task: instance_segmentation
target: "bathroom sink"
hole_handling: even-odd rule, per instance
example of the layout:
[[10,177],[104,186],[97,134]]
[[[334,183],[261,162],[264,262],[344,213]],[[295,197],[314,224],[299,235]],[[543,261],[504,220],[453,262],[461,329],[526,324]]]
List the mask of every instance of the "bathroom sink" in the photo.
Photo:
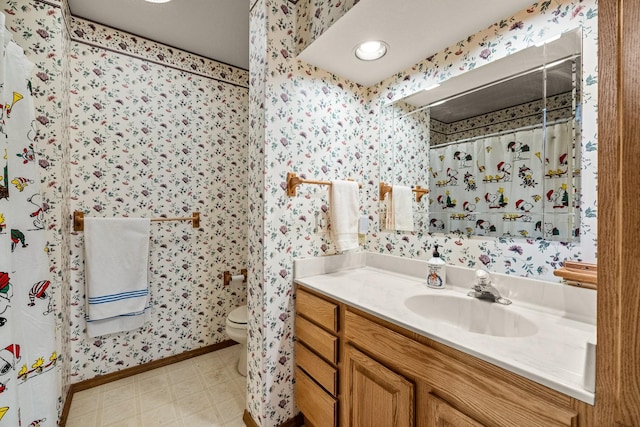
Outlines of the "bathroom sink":
[[416,314],[426,319],[448,324],[472,333],[501,337],[525,337],[535,334],[538,329],[534,323],[525,317],[514,311],[513,306],[506,306],[466,296],[442,295],[416,295],[406,299],[405,304],[407,308]]

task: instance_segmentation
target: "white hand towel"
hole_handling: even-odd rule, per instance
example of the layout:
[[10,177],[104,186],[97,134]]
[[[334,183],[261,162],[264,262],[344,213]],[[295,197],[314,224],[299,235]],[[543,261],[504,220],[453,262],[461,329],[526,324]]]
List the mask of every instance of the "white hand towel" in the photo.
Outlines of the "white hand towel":
[[338,251],[344,251],[358,248],[358,225],[359,203],[358,196],[359,188],[357,183],[352,181],[332,181],[330,192],[330,208],[331,227],[332,235]]
[[393,185],[392,190],[392,196],[391,200],[393,215],[393,229],[398,230],[412,232],[414,231],[413,206],[413,193],[410,187]]
[[85,244],[85,262],[87,313],[87,330],[90,336],[95,336],[132,329],[142,326],[145,319],[145,310],[148,306],[149,296],[148,281],[150,220],[139,218],[84,218]]

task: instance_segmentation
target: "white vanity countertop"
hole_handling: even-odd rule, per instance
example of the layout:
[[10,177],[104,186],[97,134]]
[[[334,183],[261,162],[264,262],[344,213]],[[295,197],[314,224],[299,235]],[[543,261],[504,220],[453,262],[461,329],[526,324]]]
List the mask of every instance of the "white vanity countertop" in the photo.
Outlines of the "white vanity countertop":
[[[449,285],[447,289],[437,290],[427,288],[424,280],[413,274],[423,267],[424,262],[411,260],[409,275],[375,267],[386,267],[386,260],[397,258],[373,254],[356,254],[357,262],[348,266],[343,263],[337,268],[305,268],[311,265],[308,260],[296,265],[296,276],[295,281],[320,293],[441,343],[469,354],[590,404],[594,404],[594,394],[583,388],[587,340],[593,340],[596,330],[595,324],[589,318],[581,319],[582,313],[563,312],[556,307],[541,309],[530,301],[518,301],[517,297],[521,290],[505,289],[505,284],[496,285],[504,296],[513,300],[512,304],[503,308],[525,317],[537,326],[537,333],[524,337],[504,337],[473,333],[443,322],[430,320],[410,310],[404,303],[407,298],[418,295],[438,295],[465,296],[468,288]],[[458,267],[448,268],[448,283],[450,270],[459,280],[462,269]],[[594,301],[589,294],[576,293],[587,300],[587,305]],[[569,287],[556,284],[550,284],[560,289]],[[507,282],[497,277],[494,283]],[[516,281],[522,280],[533,282],[529,279],[511,278]]]

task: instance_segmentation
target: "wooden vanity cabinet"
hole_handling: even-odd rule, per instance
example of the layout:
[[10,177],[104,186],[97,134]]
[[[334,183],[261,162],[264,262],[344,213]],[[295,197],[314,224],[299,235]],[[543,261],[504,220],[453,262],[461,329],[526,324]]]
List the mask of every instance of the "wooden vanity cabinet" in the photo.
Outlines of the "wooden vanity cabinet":
[[[420,427],[453,426],[492,426],[503,427],[526,426],[556,426],[587,427],[587,422],[580,422],[578,410],[574,409],[572,398],[493,365],[356,310],[349,307],[345,309],[344,334],[345,347],[353,346],[395,373],[416,384],[415,406],[415,426]],[[343,406],[348,409],[352,402],[344,401]],[[410,422],[406,426],[414,425]]]
[[[309,295],[333,304],[336,322],[332,335],[339,339],[338,363],[330,363],[339,381],[332,393],[326,386],[319,386],[322,375],[314,373],[312,383],[318,385],[319,391],[303,385],[308,376],[296,378],[296,396],[299,408],[312,425],[339,425],[343,427],[386,426],[447,427],[476,427],[481,426],[514,427],[545,426],[595,427],[593,410],[592,406],[484,361],[429,339],[346,305],[325,299],[321,295],[308,292],[298,285],[298,298],[303,295],[303,300]],[[317,409],[305,401],[310,392],[317,393],[313,406],[331,406],[334,424],[318,421]],[[298,343],[296,356],[297,370],[304,370],[303,374],[309,374],[306,350],[308,345]],[[326,395],[335,399],[335,405],[319,403]],[[310,320],[307,308],[307,314],[297,313],[296,319]],[[317,364],[328,363],[324,357]],[[298,345],[305,345],[300,352]]]
[[340,358],[339,318],[340,312],[339,303],[322,298],[312,292],[298,287],[296,295],[296,308],[295,325],[296,341],[295,346],[296,378],[295,389],[297,406],[305,417],[305,425],[310,425],[314,427],[333,427],[338,426],[338,399],[339,395],[338,366]]

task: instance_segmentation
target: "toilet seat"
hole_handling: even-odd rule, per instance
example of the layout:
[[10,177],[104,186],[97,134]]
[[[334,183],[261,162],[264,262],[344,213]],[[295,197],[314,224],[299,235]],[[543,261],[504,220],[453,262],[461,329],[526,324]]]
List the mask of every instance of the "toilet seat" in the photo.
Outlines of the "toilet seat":
[[238,307],[230,312],[226,319],[226,325],[233,328],[240,329],[246,329],[247,319],[248,314],[247,311],[247,305],[242,306]]

